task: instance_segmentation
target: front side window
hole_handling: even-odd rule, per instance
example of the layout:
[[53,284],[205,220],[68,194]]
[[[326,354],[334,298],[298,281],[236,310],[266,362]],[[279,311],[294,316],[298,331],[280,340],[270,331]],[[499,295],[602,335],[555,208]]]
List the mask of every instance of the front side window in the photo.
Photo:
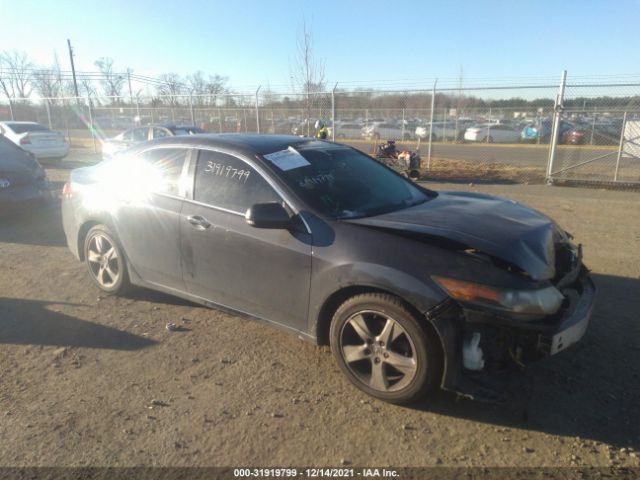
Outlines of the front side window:
[[278,195],[261,175],[244,161],[236,157],[218,152],[206,150],[200,150],[198,157],[196,171],[194,193],[194,199],[199,202],[216,207],[222,208],[236,212],[243,213],[251,206],[258,203],[277,202],[281,201]]

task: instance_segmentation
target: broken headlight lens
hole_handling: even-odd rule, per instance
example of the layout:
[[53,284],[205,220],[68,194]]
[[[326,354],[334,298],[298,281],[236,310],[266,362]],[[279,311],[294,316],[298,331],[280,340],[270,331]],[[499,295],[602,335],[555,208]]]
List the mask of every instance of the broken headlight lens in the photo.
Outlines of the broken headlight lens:
[[434,275],[433,279],[453,298],[460,301],[483,306],[491,307],[515,313],[526,314],[541,314],[548,315],[556,312],[564,300],[564,296],[553,286],[534,290],[519,290],[503,289]]

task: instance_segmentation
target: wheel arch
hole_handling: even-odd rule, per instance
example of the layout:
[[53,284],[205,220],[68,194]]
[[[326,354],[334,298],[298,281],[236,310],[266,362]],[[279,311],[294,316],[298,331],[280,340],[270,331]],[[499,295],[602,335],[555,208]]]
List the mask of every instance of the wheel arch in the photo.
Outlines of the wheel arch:
[[109,218],[105,217],[91,217],[93,218],[86,219],[80,226],[78,230],[77,241],[78,255],[80,260],[83,261],[85,260],[84,251],[84,246],[86,238],[88,233],[94,226],[99,225],[105,225],[116,234],[113,227],[112,223]]
[[317,344],[325,346],[329,345],[329,333],[332,319],[336,311],[345,301],[354,296],[367,293],[380,293],[394,296],[400,300],[403,304],[416,318],[425,320],[421,324],[432,331],[436,338],[440,338],[434,326],[425,317],[417,307],[397,293],[384,288],[368,285],[352,285],[343,287],[329,295],[323,303],[319,311],[318,317],[316,321],[315,335]]

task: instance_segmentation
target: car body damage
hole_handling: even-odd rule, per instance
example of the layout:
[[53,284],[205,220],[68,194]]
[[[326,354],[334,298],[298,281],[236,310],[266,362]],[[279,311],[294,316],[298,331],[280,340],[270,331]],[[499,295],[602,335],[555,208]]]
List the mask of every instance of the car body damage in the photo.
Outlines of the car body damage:
[[552,278],[555,274],[555,245],[569,242],[567,235],[549,218],[514,201],[481,194],[461,192],[440,192],[437,197],[430,201],[411,208],[373,217],[351,220],[350,222],[389,230],[435,237],[448,240],[471,249],[499,258],[524,271],[534,280],[544,280]]
[[[595,296],[595,288],[582,261],[582,247],[571,244],[571,236],[545,215],[511,200],[473,193],[441,192],[431,200],[410,208],[372,217],[347,220],[351,223],[458,253],[460,260],[443,274],[454,279],[430,275],[450,297],[425,313],[440,337],[445,355],[444,373],[441,386],[471,398],[487,401],[504,400],[504,383],[496,389],[496,380],[503,374],[544,356],[558,353],[582,339],[588,325]],[[522,303],[502,304],[492,299],[482,299],[482,295],[489,297],[520,298]],[[485,263],[485,268],[478,268],[478,260]],[[508,273],[506,277],[497,270]]]

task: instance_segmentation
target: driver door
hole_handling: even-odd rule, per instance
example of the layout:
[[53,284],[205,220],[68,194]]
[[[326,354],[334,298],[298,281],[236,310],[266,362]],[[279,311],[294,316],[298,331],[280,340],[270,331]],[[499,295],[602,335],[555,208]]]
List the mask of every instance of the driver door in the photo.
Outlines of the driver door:
[[256,228],[247,224],[243,214],[252,204],[284,201],[260,172],[243,159],[216,151],[203,149],[197,152],[194,183],[191,198],[185,201],[180,220],[183,277],[189,292],[212,302],[302,331],[306,331],[311,269],[311,235],[307,232]]

